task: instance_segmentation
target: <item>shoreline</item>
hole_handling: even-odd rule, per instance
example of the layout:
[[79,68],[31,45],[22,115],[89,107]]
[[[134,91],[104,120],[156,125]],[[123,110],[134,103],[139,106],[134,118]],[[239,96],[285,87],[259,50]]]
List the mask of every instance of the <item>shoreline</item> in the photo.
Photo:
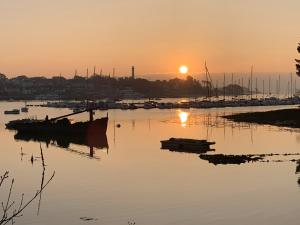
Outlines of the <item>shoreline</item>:
[[229,120],[234,122],[245,123],[253,123],[261,125],[270,125],[279,127],[296,128],[300,128],[300,108],[290,108],[292,109],[271,110],[272,111],[258,112],[254,112],[240,113],[231,115],[223,116],[223,118],[225,118]]

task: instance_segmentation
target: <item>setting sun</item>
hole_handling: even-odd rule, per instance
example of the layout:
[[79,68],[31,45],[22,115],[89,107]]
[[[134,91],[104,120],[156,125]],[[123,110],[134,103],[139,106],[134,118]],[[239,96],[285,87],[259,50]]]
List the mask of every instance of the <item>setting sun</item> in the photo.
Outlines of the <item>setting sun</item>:
[[179,71],[181,74],[187,74],[188,72],[188,67],[184,65],[182,66],[180,66]]

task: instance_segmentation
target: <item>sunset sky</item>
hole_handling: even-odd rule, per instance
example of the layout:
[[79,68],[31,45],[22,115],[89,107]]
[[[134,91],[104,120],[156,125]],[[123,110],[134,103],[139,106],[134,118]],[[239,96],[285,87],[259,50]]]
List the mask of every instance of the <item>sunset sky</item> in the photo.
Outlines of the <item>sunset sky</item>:
[[248,72],[252,64],[258,72],[294,72],[294,58],[298,57],[296,49],[297,44],[300,40],[300,0],[143,0],[0,0],[0,54],[0,72],[6,74],[11,77],[19,74],[52,76],[61,73],[66,76],[72,77],[76,68],[80,74],[84,74],[88,66],[91,71],[95,64],[99,72],[101,67],[104,73],[110,73],[115,66],[117,75],[125,75],[130,73],[130,67],[135,64],[138,74],[162,74],[177,73],[180,65],[187,65],[191,74],[203,73],[205,59],[211,71],[216,73],[227,72]]

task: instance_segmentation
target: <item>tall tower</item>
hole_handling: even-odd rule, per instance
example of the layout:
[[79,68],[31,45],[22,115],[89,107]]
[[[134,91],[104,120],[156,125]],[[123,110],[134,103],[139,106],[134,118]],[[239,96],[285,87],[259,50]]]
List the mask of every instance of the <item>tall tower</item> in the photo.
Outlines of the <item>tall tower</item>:
[[132,66],[132,71],[131,78],[134,79],[135,79],[135,68],[136,67]]

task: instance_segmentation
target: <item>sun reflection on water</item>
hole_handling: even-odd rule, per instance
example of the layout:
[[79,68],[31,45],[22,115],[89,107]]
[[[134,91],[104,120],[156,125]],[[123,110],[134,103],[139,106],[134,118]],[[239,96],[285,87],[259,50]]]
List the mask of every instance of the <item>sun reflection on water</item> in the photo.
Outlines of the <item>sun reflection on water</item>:
[[189,113],[179,110],[178,113],[178,115],[180,119],[181,125],[182,127],[186,127],[189,116]]

